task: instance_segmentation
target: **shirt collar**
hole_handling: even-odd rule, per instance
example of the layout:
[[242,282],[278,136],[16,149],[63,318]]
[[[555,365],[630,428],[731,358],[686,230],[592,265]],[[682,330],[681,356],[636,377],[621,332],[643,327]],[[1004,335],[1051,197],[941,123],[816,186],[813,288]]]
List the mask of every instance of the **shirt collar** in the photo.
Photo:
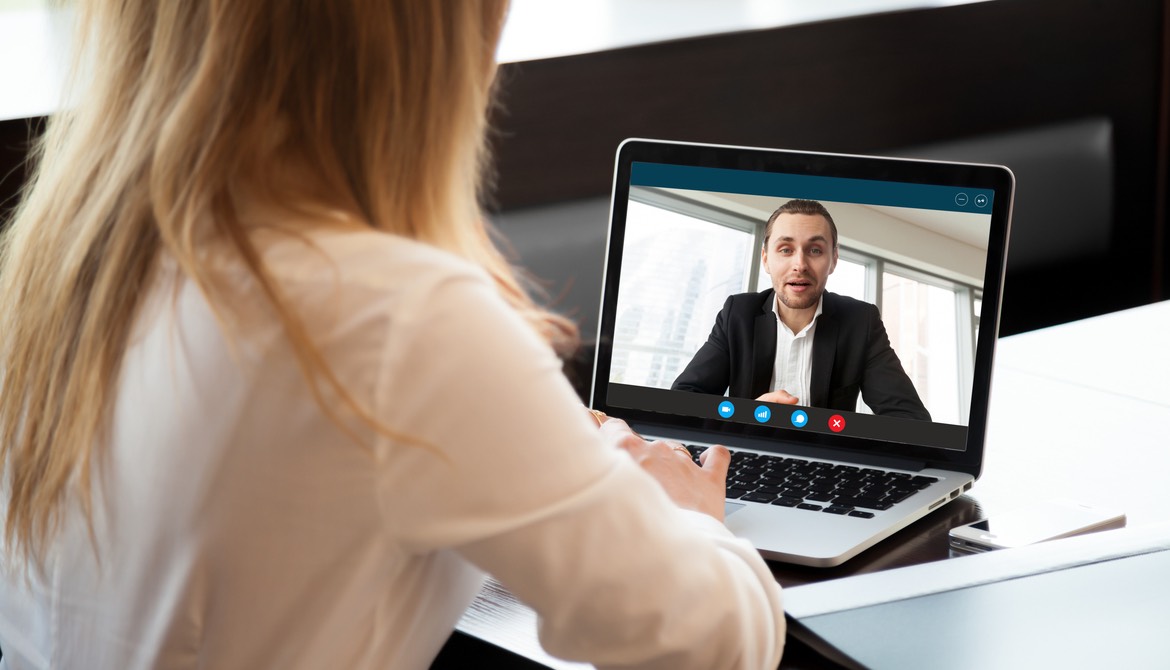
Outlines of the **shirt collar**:
[[[806,333],[815,326],[818,318],[823,313],[823,305],[824,293],[822,292],[812,319],[802,330],[794,335],[796,337]],[[774,290],[771,302],[771,309],[776,318],[778,326],[783,325],[783,323],[780,319],[778,308],[778,298]]]

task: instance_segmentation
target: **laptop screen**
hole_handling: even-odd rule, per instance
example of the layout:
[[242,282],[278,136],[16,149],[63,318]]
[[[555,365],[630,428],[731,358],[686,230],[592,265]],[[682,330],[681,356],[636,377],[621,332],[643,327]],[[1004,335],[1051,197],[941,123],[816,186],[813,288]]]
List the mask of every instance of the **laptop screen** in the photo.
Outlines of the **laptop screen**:
[[594,389],[594,405],[614,414],[659,425],[701,429],[715,435],[739,435],[847,449],[918,455],[965,452],[982,439],[1011,197],[1011,173],[996,167],[669,143],[634,140],[619,148]]

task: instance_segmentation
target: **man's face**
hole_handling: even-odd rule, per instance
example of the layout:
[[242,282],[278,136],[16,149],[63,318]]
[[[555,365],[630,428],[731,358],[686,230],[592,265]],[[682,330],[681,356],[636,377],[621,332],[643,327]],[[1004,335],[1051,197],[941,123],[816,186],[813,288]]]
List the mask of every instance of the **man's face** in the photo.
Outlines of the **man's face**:
[[837,251],[833,244],[830,226],[823,216],[791,213],[784,213],[779,215],[773,223],[772,230],[762,253],[762,263],[772,280],[772,285],[781,304],[791,309],[806,309],[815,307],[824,290],[829,275],[834,271],[837,260]]

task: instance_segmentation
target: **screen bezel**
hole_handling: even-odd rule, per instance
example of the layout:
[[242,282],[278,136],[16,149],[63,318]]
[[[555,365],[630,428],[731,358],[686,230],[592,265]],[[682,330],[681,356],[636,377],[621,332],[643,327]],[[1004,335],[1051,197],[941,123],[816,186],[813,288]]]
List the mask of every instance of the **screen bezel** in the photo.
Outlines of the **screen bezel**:
[[[600,318],[591,397],[592,407],[640,425],[695,431],[715,440],[721,436],[750,438],[754,445],[763,440],[842,452],[907,459],[931,466],[962,471],[977,476],[981,469],[995,342],[998,332],[1009,227],[1014,190],[1014,175],[1002,166],[702,144],[631,138],[618,147],[614,176]],[[853,436],[764,426],[609,406],[606,402],[620,277],[616,269],[621,267],[632,166],[640,162],[933,185],[986,189],[994,191],[986,264],[966,442],[962,450],[859,438]]]

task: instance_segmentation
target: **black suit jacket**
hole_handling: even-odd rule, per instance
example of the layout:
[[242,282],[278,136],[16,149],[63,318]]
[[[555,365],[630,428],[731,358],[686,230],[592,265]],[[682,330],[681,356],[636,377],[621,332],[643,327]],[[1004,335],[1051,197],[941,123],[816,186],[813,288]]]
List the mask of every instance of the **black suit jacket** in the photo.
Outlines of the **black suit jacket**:
[[[929,420],[930,416],[892,348],[876,305],[825,291],[813,341],[810,398],[800,398],[801,405],[855,411],[859,393],[875,414]],[[732,397],[755,398],[769,391],[776,353],[776,318],[772,310],[773,289],[761,292],[731,295],[718,315],[709,338],[672,385],[672,389],[720,395],[726,391]]]

